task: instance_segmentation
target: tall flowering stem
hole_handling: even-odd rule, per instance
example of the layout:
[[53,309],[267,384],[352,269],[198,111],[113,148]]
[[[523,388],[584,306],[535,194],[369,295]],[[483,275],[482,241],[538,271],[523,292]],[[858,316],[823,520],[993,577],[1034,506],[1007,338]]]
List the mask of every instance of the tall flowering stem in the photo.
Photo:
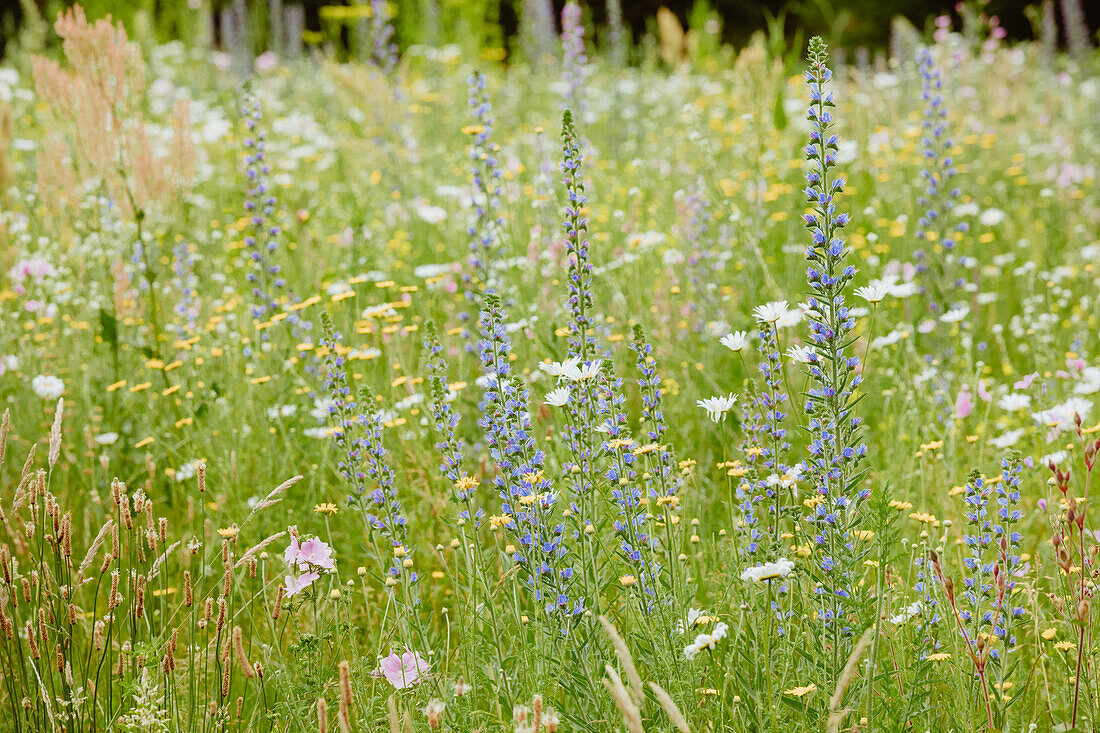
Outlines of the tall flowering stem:
[[811,94],[808,116],[812,129],[804,151],[809,164],[804,192],[812,211],[803,216],[812,240],[806,251],[808,284],[807,317],[815,350],[807,362],[810,385],[805,403],[809,437],[805,467],[817,495],[811,520],[818,559],[821,601],[820,618],[832,634],[833,673],[837,674],[846,655],[840,648],[840,639],[851,631],[846,626],[859,566],[853,531],[859,519],[860,502],[869,495],[869,490],[858,486],[862,477],[857,466],[866,453],[866,446],[860,442],[861,419],[853,414],[860,382],[859,359],[851,350],[855,320],[845,303],[845,292],[857,269],[846,261],[847,251],[839,233],[849,222],[849,216],[836,210],[837,197],[844,191],[845,177],[835,172],[840,137],[833,131],[833,94],[824,89],[832,78],[825,41],[816,36],[809,44],[809,69],[804,75]]
[[434,322],[430,321],[425,325],[426,336],[424,345],[427,355],[427,371],[432,403],[432,418],[438,437],[435,448],[440,457],[440,471],[451,487],[452,500],[458,509],[457,519],[461,526],[473,521],[478,526],[484,510],[473,508],[474,492],[478,484],[477,479],[466,474],[462,467],[463,454],[457,432],[460,416],[451,406],[451,392],[446,374],[447,365],[442,353],[442,348]]
[[574,0],[568,0],[562,11],[563,80],[565,89],[565,107],[574,110],[580,118],[584,119],[586,105],[583,97],[584,85],[587,75],[587,59],[584,42],[584,29],[581,6]]
[[555,521],[554,508],[558,501],[558,492],[544,472],[546,455],[536,444],[530,419],[528,390],[524,381],[510,374],[511,345],[505,326],[505,313],[497,295],[485,294],[479,323],[482,338],[478,345],[486,380],[486,388],[481,425],[486,433],[490,456],[496,465],[497,473],[494,479],[501,501],[502,516],[491,519],[492,525],[505,527],[517,544],[510,553],[512,562],[525,570],[524,576],[536,603],[546,611],[546,619],[578,617],[585,611],[584,598],[571,598],[568,590],[575,572],[566,557],[568,549],[561,543],[565,525]]
[[584,157],[579,147],[571,110],[567,109],[563,114],[562,127],[562,159],[561,168],[567,199],[564,209],[563,229],[565,233],[568,261],[568,291],[567,304],[570,314],[569,356],[586,363],[595,354],[595,337],[588,333],[594,324],[591,312],[593,305],[591,292],[592,276],[592,266],[589,259],[587,234],[588,220],[583,211],[587,202],[581,168]]
[[476,71],[469,79],[469,104],[474,122],[463,130],[471,137],[470,155],[473,210],[467,233],[470,238],[467,281],[467,298],[476,301],[482,292],[498,292],[497,276],[501,258],[503,221],[500,210],[502,172],[497,157],[500,148],[491,138],[494,121],[484,74]]
[[955,252],[958,236],[968,230],[966,222],[951,223],[950,215],[960,195],[960,190],[951,183],[958,171],[951,156],[952,141],[947,134],[947,110],[943,95],[943,81],[940,69],[934,65],[931,50],[922,47],[918,55],[918,65],[922,78],[921,97],[925,105],[922,122],[923,169],[921,173],[924,189],[918,203],[922,210],[916,237],[933,251],[918,253],[920,271],[927,274],[925,288],[932,310],[941,314],[955,304],[947,301],[954,293],[961,292],[962,281],[954,275],[958,259]]
[[388,74],[394,70],[398,61],[397,53],[398,49],[394,39],[395,31],[393,25],[388,0],[371,0],[371,34],[372,38],[371,61],[384,73]]
[[335,328],[330,316],[326,313],[322,315],[323,335],[320,342],[320,351],[325,363],[325,387],[329,397],[327,409],[333,424],[331,431],[334,440],[341,453],[336,466],[350,489],[349,502],[356,503],[366,492],[366,475],[361,466],[364,442],[358,434],[358,419],[355,401],[348,383],[346,367],[346,354],[348,350],[341,342],[342,335]]
[[243,143],[245,150],[245,175],[247,180],[244,205],[248,220],[244,241],[246,256],[251,266],[247,278],[252,288],[253,301],[252,316],[259,320],[272,317],[278,309],[279,296],[286,284],[279,265],[273,258],[279,246],[281,228],[275,220],[277,200],[271,191],[269,179],[271,168],[266,156],[266,131],[259,128],[263,118],[262,109],[258,101],[243,104],[241,110],[247,130]]
[[793,495],[793,484],[795,475],[783,459],[792,447],[787,437],[785,404],[788,396],[783,391],[783,366],[778,344],[778,334],[775,322],[758,321],[758,349],[761,357],[759,368],[763,382],[754,395],[761,415],[761,458],[763,478],[758,482],[757,490],[769,499],[772,505],[772,529],[774,549],[778,551],[783,513],[791,503],[784,494]]
[[603,476],[610,495],[617,505],[618,515],[611,523],[619,544],[619,551],[627,564],[628,574],[619,579],[625,587],[638,586],[645,605],[651,605],[656,598],[657,588],[656,578],[658,568],[653,551],[655,541],[649,533],[646,505],[643,501],[642,481],[637,468],[638,459],[637,444],[629,433],[627,417],[623,408],[625,402],[621,379],[616,376],[610,361],[605,361],[598,379],[599,389],[597,411],[601,420],[597,429],[604,435],[601,450],[606,465]]
[[635,324],[631,346],[635,356],[638,375],[637,382],[642,398],[641,428],[648,442],[635,448],[633,452],[644,460],[646,468],[643,477],[651,509],[664,531],[666,562],[673,596],[677,603],[683,603],[686,589],[686,581],[674,560],[678,555],[680,548],[680,536],[678,532],[681,478],[677,472],[675,452],[664,440],[669,426],[665,423],[662,402],[661,379],[653,349],[641,325]]

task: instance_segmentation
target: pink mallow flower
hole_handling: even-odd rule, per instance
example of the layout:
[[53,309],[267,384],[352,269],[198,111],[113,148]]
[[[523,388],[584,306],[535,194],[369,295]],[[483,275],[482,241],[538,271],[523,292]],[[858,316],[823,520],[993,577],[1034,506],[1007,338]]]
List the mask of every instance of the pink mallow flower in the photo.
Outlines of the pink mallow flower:
[[973,407],[971,398],[971,394],[968,387],[964,386],[962,390],[958,393],[955,403],[954,410],[955,419],[961,419],[965,418],[971,414]]
[[289,575],[285,576],[286,596],[291,597],[307,588],[320,577],[319,573],[315,571],[308,571],[297,577]]
[[313,537],[300,544],[298,555],[299,567],[303,562],[312,567],[331,571],[335,571],[335,561],[332,555],[332,548],[319,538]]
[[335,571],[335,561],[331,547],[317,537],[313,537],[300,542],[297,537],[292,536],[290,543],[284,553],[284,561],[291,566],[297,566],[300,571],[314,570]]
[[380,660],[380,667],[370,673],[375,677],[383,677],[398,690],[407,688],[419,682],[429,669],[430,664],[420,656],[418,652],[406,650],[400,657],[392,652],[386,657]]

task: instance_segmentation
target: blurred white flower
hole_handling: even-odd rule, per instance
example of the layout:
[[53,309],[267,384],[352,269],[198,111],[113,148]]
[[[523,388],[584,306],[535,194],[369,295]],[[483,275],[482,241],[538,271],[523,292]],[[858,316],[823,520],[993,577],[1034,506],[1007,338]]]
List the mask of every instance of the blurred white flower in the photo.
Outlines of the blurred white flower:
[[32,389],[38,396],[44,400],[52,402],[61,397],[64,392],[65,388],[64,384],[61,379],[51,375],[38,375],[32,379]]
[[784,558],[781,558],[775,561],[762,564],[745,570],[740,576],[743,581],[750,582],[763,582],[787,576],[793,572],[795,566],[794,563]]

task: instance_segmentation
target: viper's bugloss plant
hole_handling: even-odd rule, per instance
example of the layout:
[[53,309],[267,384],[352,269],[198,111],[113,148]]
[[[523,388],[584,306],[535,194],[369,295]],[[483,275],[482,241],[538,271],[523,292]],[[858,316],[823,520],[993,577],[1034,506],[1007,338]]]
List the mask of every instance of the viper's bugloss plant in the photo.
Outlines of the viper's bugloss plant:
[[859,359],[852,347],[856,319],[845,303],[845,294],[856,271],[840,232],[851,222],[848,214],[837,211],[837,204],[847,179],[837,172],[839,137],[835,132],[833,92],[826,89],[832,78],[826,44],[816,36],[809,46],[809,67],[804,76],[810,92],[808,118],[811,128],[805,155],[810,164],[803,193],[812,211],[803,216],[812,240],[806,251],[809,293],[805,308],[813,349],[808,359],[809,386],[804,408],[807,416],[808,442],[805,472],[816,496],[809,522],[812,530],[820,587],[820,618],[833,649],[833,675],[839,674],[846,644],[843,640],[851,631],[854,594],[862,593],[857,583],[859,556],[855,543],[862,502],[869,494],[858,466],[868,450],[860,441],[862,419],[854,413],[860,382]]
[[497,292],[500,286],[498,280],[501,267],[503,220],[500,209],[502,172],[498,158],[500,148],[492,139],[494,117],[486,86],[486,76],[480,72],[474,72],[469,79],[469,105],[474,121],[465,130],[471,138],[469,159],[472,191],[471,203],[473,210],[467,233],[470,238],[468,263],[469,268],[466,274],[467,297],[476,303],[481,294]]
[[959,237],[968,230],[968,224],[954,216],[954,210],[961,192],[953,180],[959,172],[952,151],[954,144],[948,129],[948,111],[943,89],[942,71],[934,64],[932,51],[925,47],[919,51],[917,61],[921,79],[921,98],[924,104],[921,131],[923,165],[921,175],[923,190],[917,202],[921,209],[915,237],[928,249],[917,252],[918,268],[924,275],[923,287],[932,310],[938,314],[945,312],[965,299],[959,297],[963,290],[964,280],[959,277],[959,254],[956,248]]

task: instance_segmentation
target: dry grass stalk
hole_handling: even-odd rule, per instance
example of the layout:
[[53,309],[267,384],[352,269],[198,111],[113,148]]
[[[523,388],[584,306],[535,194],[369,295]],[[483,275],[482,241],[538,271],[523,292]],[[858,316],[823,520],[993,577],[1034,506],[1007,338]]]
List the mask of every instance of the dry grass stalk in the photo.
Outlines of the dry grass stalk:
[[843,701],[846,691],[857,675],[860,662],[872,642],[874,635],[874,626],[870,626],[862,635],[853,649],[838,679],[836,687],[829,703],[829,716],[827,726],[828,733],[838,733],[840,726],[849,712],[848,708],[840,711],[839,707]]
[[623,668],[629,682],[633,700],[636,706],[641,707],[644,701],[644,690],[641,678],[636,668],[631,654],[625,642],[619,634],[614,626],[605,616],[601,616],[600,621],[611,639],[618,659]]

